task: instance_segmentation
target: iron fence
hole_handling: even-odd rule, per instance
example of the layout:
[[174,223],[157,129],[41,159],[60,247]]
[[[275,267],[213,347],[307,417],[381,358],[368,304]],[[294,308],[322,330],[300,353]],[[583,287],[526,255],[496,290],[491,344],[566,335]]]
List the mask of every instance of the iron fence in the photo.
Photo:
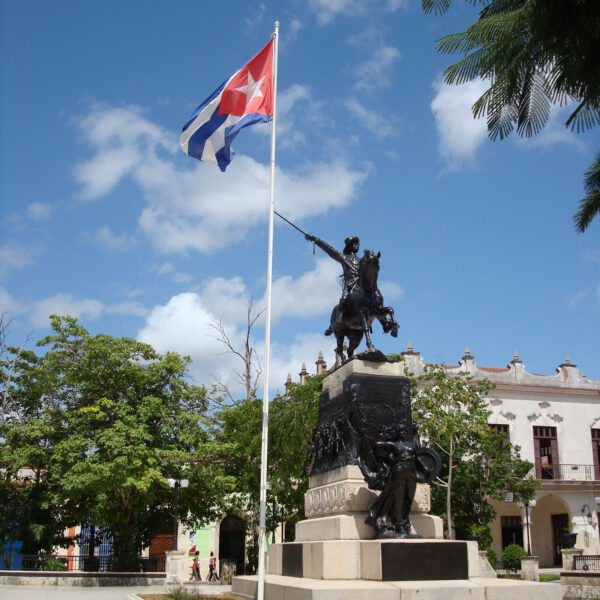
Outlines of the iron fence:
[[[0,558],[0,568],[9,570],[32,571],[64,571],[95,572],[113,572],[112,555],[97,555],[93,556],[79,555],[60,555],[38,554],[33,555],[21,554],[5,555]],[[136,572],[165,572],[165,554],[157,556],[138,558]]]
[[573,570],[594,571],[600,571],[600,555],[574,555]]

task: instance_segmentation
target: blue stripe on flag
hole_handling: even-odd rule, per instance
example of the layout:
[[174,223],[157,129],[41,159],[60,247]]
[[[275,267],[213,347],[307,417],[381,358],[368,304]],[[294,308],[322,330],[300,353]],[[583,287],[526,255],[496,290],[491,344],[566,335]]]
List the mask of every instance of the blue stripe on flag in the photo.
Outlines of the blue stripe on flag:
[[231,144],[233,140],[242,129],[251,125],[264,122],[269,122],[270,116],[258,113],[246,114],[235,124],[225,129],[225,143],[223,148],[219,150],[216,154],[217,163],[221,171],[225,171],[226,168],[235,154],[235,153],[231,148]]
[[222,92],[225,86],[229,81],[229,79],[227,79],[202,103],[196,108],[193,114],[186,124],[181,128],[183,133],[190,125],[202,110]]
[[228,114],[218,115],[220,103],[215,109],[211,118],[195,131],[188,141],[188,155],[201,160],[206,142],[213,134],[225,121],[229,116]]

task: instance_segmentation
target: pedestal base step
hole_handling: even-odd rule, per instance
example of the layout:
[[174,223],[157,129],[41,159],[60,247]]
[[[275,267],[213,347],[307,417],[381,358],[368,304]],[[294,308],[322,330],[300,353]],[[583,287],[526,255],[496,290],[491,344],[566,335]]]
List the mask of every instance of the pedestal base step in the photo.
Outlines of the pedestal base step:
[[[354,600],[549,600],[562,600],[562,586],[554,584],[494,579],[475,578],[470,580],[391,582],[356,580],[324,580],[269,575],[265,576],[264,600]],[[243,598],[252,599],[257,597],[257,576],[240,576],[233,579],[232,594]]]
[[293,542],[281,544],[273,544],[268,548],[266,573],[276,575],[331,580],[369,580],[392,581],[441,580],[464,580],[482,575],[477,543],[473,541],[428,540],[423,539],[381,539],[377,540],[336,540]]

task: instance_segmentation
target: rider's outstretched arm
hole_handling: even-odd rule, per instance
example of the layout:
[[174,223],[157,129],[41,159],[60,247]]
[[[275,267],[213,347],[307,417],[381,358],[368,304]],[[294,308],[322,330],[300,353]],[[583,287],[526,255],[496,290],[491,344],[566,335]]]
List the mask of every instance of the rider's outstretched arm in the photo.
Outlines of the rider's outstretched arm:
[[306,234],[305,237],[307,240],[313,242],[333,259],[339,262],[342,262],[342,257],[341,253],[327,243],[321,239],[317,237],[310,234]]

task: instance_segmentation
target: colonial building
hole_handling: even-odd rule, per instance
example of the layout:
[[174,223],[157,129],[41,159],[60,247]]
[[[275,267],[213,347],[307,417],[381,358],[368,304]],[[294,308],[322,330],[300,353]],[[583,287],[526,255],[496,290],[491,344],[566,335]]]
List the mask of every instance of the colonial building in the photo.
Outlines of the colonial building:
[[[503,548],[510,543],[518,543],[538,557],[542,568],[561,564],[561,548],[566,547],[565,534],[571,531],[577,534],[575,547],[582,548],[585,554],[600,554],[599,506],[600,502],[600,380],[589,379],[567,357],[553,375],[540,375],[527,372],[516,351],[510,363],[504,368],[479,367],[468,349],[458,365],[445,367],[449,373],[466,372],[476,380],[488,379],[496,385],[487,398],[491,414],[489,418],[490,425],[505,433],[512,443],[521,446],[521,457],[532,462],[542,486],[529,506],[522,506],[512,501],[509,489],[505,496],[505,502],[491,501],[498,515],[491,526],[493,538],[492,549],[500,556]],[[403,353],[407,368],[416,374],[422,373],[425,366],[424,359],[409,346],[408,351]]]

